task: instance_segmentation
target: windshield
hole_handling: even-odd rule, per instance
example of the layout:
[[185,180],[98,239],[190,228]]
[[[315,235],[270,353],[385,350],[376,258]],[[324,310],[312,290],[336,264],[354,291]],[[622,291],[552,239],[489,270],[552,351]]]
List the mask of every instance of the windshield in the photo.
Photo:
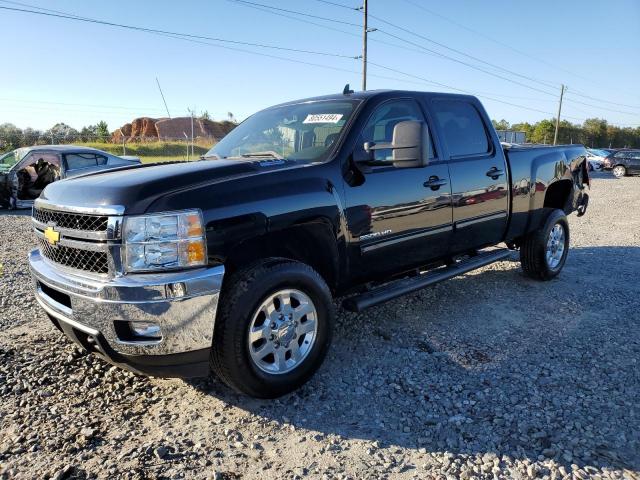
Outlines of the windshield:
[[0,156],[0,165],[5,168],[11,167],[12,166],[16,163],[17,163],[18,159],[15,151],[12,151]]
[[345,126],[356,108],[358,101],[350,100],[322,101],[269,108],[254,114],[234,129],[207,153],[204,157],[216,157],[221,159],[234,158],[271,158],[298,161],[302,163],[311,163],[324,161],[328,158]]

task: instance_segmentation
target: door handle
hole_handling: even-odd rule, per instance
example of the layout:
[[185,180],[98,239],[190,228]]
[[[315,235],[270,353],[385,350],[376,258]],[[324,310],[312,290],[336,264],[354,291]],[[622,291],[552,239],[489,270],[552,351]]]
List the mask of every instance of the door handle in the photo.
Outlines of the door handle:
[[497,180],[500,176],[504,175],[504,171],[500,170],[496,167],[492,167],[489,171],[486,172],[486,176],[490,177],[494,180]]
[[441,179],[437,176],[431,176],[423,185],[432,189],[432,190],[436,190],[445,185],[448,183],[448,179]]

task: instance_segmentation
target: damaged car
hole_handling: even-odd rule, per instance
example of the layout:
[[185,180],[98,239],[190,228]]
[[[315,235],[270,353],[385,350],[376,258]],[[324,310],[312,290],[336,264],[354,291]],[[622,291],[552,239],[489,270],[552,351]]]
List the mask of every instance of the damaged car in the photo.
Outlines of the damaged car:
[[46,186],[60,179],[122,166],[128,166],[141,163],[138,157],[119,157],[94,148],[69,145],[43,145],[38,146],[18,148],[0,156],[0,207],[13,209],[30,208],[35,200]]

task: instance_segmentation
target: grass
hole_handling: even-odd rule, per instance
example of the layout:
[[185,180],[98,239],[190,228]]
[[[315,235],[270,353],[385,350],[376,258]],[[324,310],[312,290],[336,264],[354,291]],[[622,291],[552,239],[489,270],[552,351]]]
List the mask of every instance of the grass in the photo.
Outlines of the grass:
[[[167,141],[159,141],[155,142],[143,142],[126,144],[126,155],[138,156],[143,163],[149,163],[180,160],[187,160],[187,146],[186,142]],[[81,145],[105,151],[115,155],[123,155],[123,147],[121,144],[97,142],[88,142],[84,143],[73,143],[76,145]],[[196,141],[194,145],[194,156],[189,156],[191,160],[198,159],[210,149],[212,144],[206,141]]]

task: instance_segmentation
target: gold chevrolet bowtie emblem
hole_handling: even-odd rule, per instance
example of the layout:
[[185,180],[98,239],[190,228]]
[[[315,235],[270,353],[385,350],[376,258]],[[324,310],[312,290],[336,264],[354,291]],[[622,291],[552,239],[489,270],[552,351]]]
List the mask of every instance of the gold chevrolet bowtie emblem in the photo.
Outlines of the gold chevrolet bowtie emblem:
[[44,235],[48,242],[52,245],[56,245],[56,244],[60,239],[60,233],[53,228],[54,227],[48,226],[44,231]]

